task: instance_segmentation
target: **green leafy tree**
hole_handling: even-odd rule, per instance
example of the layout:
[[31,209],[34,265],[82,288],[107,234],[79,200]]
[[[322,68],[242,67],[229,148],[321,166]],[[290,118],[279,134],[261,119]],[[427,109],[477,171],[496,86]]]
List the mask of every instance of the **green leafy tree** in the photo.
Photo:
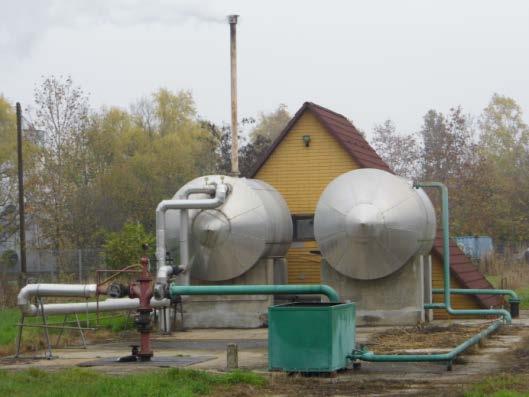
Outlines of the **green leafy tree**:
[[490,200],[495,205],[489,232],[497,238],[507,240],[529,239],[529,182],[527,176],[529,172],[529,128],[523,120],[523,114],[521,108],[514,99],[497,94],[494,94],[490,102],[483,112],[479,121],[481,133],[480,140],[480,154],[488,164],[488,171],[489,189],[491,191]]
[[423,125],[419,133],[423,144],[421,156],[422,168],[422,175],[423,179],[437,180],[447,183],[451,180],[457,178],[467,162],[471,160],[474,152],[475,147],[473,137],[473,130],[469,116],[465,115],[460,107],[451,108],[447,116],[440,112],[433,110],[428,111],[424,117]]
[[[286,105],[280,104],[276,110],[270,113],[261,112],[256,120],[250,117],[243,118],[241,124],[241,133],[239,136],[239,168],[241,176],[246,177],[250,177],[258,160],[270,146],[273,141],[285,127],[291,117],[287,110]],[[231,170],[231,130],[229,126],[218,127],[212,123],[207,123],[206,127],[218,142],[217,151],[217,172],[225,174],[229,174]]]
[[153,94],[154,100],[154,113],[157,119],[156,121],[159,134],[163,136],[180,131],[195,123],[196,110],[195,103],[189,91],[182,91],[175,93],[163,88]]
[[259,137],[264,137],[268,141],[272,142],[286,126],[291,117],[285,104],[280,104],[277,109],[272,112],[268,113],[261,112],[258,117],[254,126],[250,132],[250,143],[254,144]]
[[98,229],[118,231],[128,219],[140,222],[149,230],[154,230],[154,207],[164,198],[172,197],[181,185],[198,176],[215,172],[217,140],[197,117],[194,103],[188,92],[172,92],[162,88],[148,99],[144,98],[132,108],[132,113],[117,109],[104,109],[93,116],[89,136],[89,152],[97,159],[98,175],[93,184],[92,190],[94,197],[90,204],[93,208]]
[[16,184],[16,124],[14,108],[3,96],[0,96],[0,193],[0,241],[6,239],[15,231],[16,225],[16,193],[17,195]]
[[488,156],[495,157],[499,162],[503,159],[507,166],[511,160],[522,159],[521,153],[528,151],[529,141],[529,129],[527,125],[523,120],[523,113],[521,108],[514,99],[504,96],[495,93],[487,107],[483,110],[479,123],[481,131],[480,142],[481,145]]
[[153,256],[155,248],[155,239],[154,234],[147,232],[142,224],[135,222],[127,222],[119,232],[113,232],[109,233],[103,246],[105,263],[109,268],[116,269],[139,263],[139,259],[146,254],[142,247],[146,243],[149,247],[147,253],[148,256]]
[[[245,177],[251,177],[257,161],[269,147],[271,143],[270,139],[264,135],[256,135],[255,139],[248,142],[243,133],[239,137],[239,166],[240,176]],[[226,125],[219,127],[210,122],[206,122],[206,126],[217,142],[217,162],[216,173],[229,175],[231,171],[231,128]],[[243,129],[249,125],[253,124],[255,120],[248,118],[244,118],[241,124]]]

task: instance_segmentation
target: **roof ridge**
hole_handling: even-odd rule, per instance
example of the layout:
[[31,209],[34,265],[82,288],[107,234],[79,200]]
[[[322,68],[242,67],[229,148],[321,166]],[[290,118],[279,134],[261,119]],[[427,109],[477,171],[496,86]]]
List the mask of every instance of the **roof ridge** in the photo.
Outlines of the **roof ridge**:
[[350,123],[349,119],[345,116],[344,115],[329,109],[325,107],[320,105],[313,102],[308,101],[303,104],[305,104],[309,107],[311,107],[313,106],[318,108],[322,110],[340,117],[344,119],[348,122]]
[[251,173],[252,177],[256,175],[259,170],[264,164],[272,153],[307,109],[311,112],[322,125],[323,127],[361,167],[372,168],[376,168],[390,172],[392,172],[388,164],[384,162],[376,152],[349,119],[343,115],[310,101],[305,101],[278,136],[257,162]]

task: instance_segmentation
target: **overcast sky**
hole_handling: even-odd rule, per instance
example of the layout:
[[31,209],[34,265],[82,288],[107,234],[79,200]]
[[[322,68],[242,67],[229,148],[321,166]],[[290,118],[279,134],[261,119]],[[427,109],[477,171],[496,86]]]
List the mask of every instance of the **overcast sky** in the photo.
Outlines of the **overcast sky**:
[[529,1],[396,1],[329,1],[267,1],[57,0],[3,0],[0,9],[0,92],[12,101],[30,102],[35,85],[44,74],[69,75],[88,92],[94,107],[106,105],[128,108],[129,104],[163,86],[172,90],[189,89],[193,93],[200,115],[218,122],[229,121],[229,29],[224,16],[233,12],[241,15],[238,28],[239,116],[253,116],[260,111],[271,111],[283,102],[293,114],[304,101],[310,100],[346,115],[360,128],[369,132],[375,124],[391,117],[400,132],[413,132],[419,129],[424,112],[432,108],[445,112],[454,105],[462,105],[465,111],[477,115],[485,106],[494,92],[511,96],[529,113]]

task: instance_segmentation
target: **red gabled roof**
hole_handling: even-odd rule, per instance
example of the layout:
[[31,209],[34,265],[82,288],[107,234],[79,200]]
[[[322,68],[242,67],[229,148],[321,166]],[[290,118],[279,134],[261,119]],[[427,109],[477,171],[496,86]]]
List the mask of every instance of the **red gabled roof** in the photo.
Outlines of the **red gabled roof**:
[[[460,283],[463,288],[494,289],[493,287],[479,270],[475,264],[470,260],[458,246],[454,240],[450,238],[450,267],[451,273]],[[493,295],[476,295],[475,298],[483,308],[498,307],[503,304],[503,300],[501,296]],[[438,232],[432,249],[432,253],[442,259],[443,246],[442,237],[442,233]]]
[[305,111],[310,111],[326,129],[340,144],[362,168],[375,168],[390,172],[392,172],[390,168],[381,158],[346,117],[314,103],[310,102],[305,102],[264,154],[257,162],[251,177],[254,177],[276,148],[282,141]]

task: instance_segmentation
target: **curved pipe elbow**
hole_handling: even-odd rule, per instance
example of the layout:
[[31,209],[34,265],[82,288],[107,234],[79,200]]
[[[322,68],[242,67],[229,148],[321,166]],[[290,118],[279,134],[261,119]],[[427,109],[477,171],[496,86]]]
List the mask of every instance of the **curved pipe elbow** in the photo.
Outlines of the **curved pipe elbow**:
[[31,299],[36,296],[43,297],[92,297],[96,295],[97,291],[97,284],[28,284],[21,289],[17,297],[17,304],[22,312],[27,315],[38,312],[38,308],[30,303]]
[[17,304],[19,308],[23,314],[31,316],[36,315],[37,311],[37,307],[29,302],[31,299],[38,290],[38,284],[28,284],[21,289],[17,297]]
[[168,281],[170,276],[174,274],[174,270],[173,266],[163,265],[158,269],[157,274],[156,281],[154,289],[154,295],[156,299],[162,299],[168,296]]
[[[28,284],[21,289],[17,297],[17,305],[19,306],[23,306],[28,304],[30,299],[33,295],[34,290],[36,289],[37,284]],[[38,287],[37,290],[38,292]]]
[[[216,208],[222,204],[223,204],[229,191],[227,184],[218,184],[215,190],[215,197],[208,199],[191,199],[187,198],[171,200],[162,200],[158,205],[156,211],[159,212],[164,212],[170,209],[211,209]],[[211,192],[211,189],[189,189],[190,194],[196,192]]]
[[212,185],[211,187],[197,188],[190,188],[185,191],[183,195],[186,200],[192,194],[207,194],[211,195],[215,194],[216,190],[215,186]]
[[325,295],[329,300],[331,303],[340,302],[340,298],[339,295],[336,290],[328,285],[324,284],[320,284],[321,289],[321,293]]
[[[216,185],[216,187],[190,188],[184,192],[184,198],[172,200],[164,200],[159,203],[156,209],[156,229],[157,239],[156,257],[158,261],[158,265],[162,267],[165,266],[165,257],[166,253],[165,242],[165,211],[172,209],[177,210],[200,209],[213,209],[218,207],[224,203],[230,190],[229,185],[221,183]],[[216,197],[207,199],[189,199],[189,195],[196,193],[212,193],[213,191]],[[183,263],[184,267],[189,264]]]
[[165,265],[159,268],[157,272],[157,279],[156,277],[157,282],[167,283],[167,281],[169,278],[174,272],[173,266]]
[[39,313],[38,307],[33,304],[31,304],[27,303],[29,304],[20,305],[18,306],[21,312],[24,316],[37,316]]

